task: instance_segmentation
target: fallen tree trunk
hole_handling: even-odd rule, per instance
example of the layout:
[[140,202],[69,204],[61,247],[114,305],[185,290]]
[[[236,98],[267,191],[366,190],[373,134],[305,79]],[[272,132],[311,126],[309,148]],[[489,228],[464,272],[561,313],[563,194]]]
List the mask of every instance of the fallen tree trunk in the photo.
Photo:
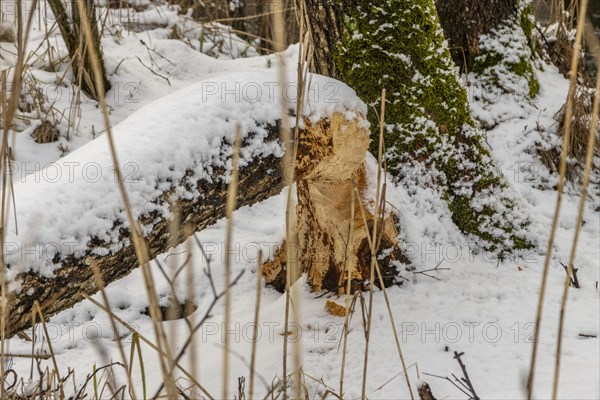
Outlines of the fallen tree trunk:
[[[31,326],[31,311],[35,301],[39,302],[45,315],[50,316],[72,306],[82,300],[78,293],[94,294],[98,290],[93,271],[89,266],[95,262],[99,267],[107,284],[126,276],[138,266],[135,249],[130,240],[129,230],[125,230],[124,223],[115,221],[115,228],[120,231],[123,245],[118,251],[107,254],[96,254],[97,247],[102,241],[96,237],[92,238],[90,247],[78,255],[73,254],[64,258],[58,253],[54,256],[60,265],[53,275],[48,277],[34,272],[21,273],[17,277],[20,287],[20,292],[13,292],[9,295],[8,320],[8,336],[12,335]],[[241,169],[237,202],[238,206],[250,205],[268,198],[280,192],[283,186],[278,157],[272,155],[265,158],[258,158]],[[226,184],[215,179],[214,183],[198,182],[203,194],[202,198],[197,200],[177,199],[177,206],[182,220],[196,231],[206,228],[225,216],[227,192]],[[169,249],[170,241],[169,229],[170,219],[164,218],[155,219],[153,215],[148,214],[141,217],[142,222],[152,224],[152,230],[145,235],[150,260]],[[165,207],[175,193],[174,190],[164,191],[161,198]],[[178,233],[178,244],[187,239],[186,230],[180,229]],[[270,140],[277,138],[277,131],[271,127]],[[50,243],[42,246],[35,245],[35,250],[55,245]],[[222,171],[216,171],[214,178]],[[27,251],[18,248],[18,252]],[[228,146],[224,141],[223,146]]]
[[[281,163],[282,150],[278,130],[279,96],[274,93],[247,101],[241,97],[231,102],[223,101],[222,95],[231,95],[230,87],[273,82],[274,73],[247,73],[197,84],[155,102],[139,111],[114,128],[114,135],[124,172],[133,213],[142,226],[151,259],[167,250],[172,241],[169,232],[172,206],[176,201],[182,224],[175,242],[180,243],[186,238],[184,226],[191,225],[194,231],[201,230],[225,216],[228,177],[231,167],[232,137],[238,123],[242,131],[242,146],[240,154],[240,174],[237,207],[253,204],[280,192],[282,188]],[[15,184],[14,190],[19,234],[14,229],[14,220],[8,224],[4,246],[5,271],[8,283],[7,335],[11,336],[31,326],[31,311],[35,301],[39,302],[45,315],[51,316],[81,301],[80,292],[92,294],[98,290],[90,264],[98,265],[107,284],[127,275],[138,265],[121,201],[110,170],[112,163],[105,137],[101,137],[55,163]],[[358,140],[366,143],[368,136],[366,129],[348,130],[347,126],[365,126],[366,107],[346,85],[321,77],[313,77],[313,83],[324,85],[334,83],[342,88],[336,96],[323,92],[327,99],[312,99],[309,115],[304,115],[301,136],[308,130],[315,130],[326,139],[319,145],[326,146],[341,139],[333,136],[345,133],[344,141],[355,135],[364,135]],[[330,151],[312,152],[311,166],[336,169],[335,163],[344,161],[325,157]],[[357,153],[352,161],[361,164],[365,154],[365,146],[362,155]],[[325,167],[320,161],[333,163]],[[17,166],[11,170],[18,174]]]

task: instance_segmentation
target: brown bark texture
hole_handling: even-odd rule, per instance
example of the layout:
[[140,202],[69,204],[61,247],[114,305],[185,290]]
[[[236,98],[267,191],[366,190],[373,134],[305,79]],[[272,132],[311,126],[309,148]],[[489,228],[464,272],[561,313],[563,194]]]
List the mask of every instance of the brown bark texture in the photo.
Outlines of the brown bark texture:
[[[330,77],[335,78],[337,74],[333,57],[335,46],[341,35],[343,12],[344,7],[348,5],[349,1],[344,2],[336,0],[296,0],[296,8],[299,18],[304,18],[304,25],[310,37],[313,47],[314,55],[310,58],[311,65],[309,66],[312,71],[319,74]],[[304,12],[300,13],[301,8],[300,1],[303,1],[303,8]]]
[[436,0],[435,4],[445,36],[448,41],[452,56],[454,61],[461,69],[468,65],[471,59],[479,54],[479,39],[481,35],[487,33],[508,17],[516,12],[518,0]]

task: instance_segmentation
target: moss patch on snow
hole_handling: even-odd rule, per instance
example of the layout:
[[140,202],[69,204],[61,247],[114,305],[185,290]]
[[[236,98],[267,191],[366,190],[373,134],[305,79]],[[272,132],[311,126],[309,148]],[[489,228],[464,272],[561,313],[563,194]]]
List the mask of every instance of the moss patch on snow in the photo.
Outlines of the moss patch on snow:
[[[526,219],[516,209],[517,201],[501,174],[497,169],[471,116],[466,93],[451,58],[432,0],[356,0],[354,6],[347,9],[341,41],[334,56],[341,79],[353,87],[374,110],[380,110],[381,89],[385,87],[387,92],[385,122],[386,155],[389,171],[409,190],[414,185],[440,188],[453,216],[453,221],[462,231],[475,237],[484,249],[503,255],[531,245],[525,236]],[[373,150],[377,145],[378,112],[371,111],[369,117],[374,129]]]

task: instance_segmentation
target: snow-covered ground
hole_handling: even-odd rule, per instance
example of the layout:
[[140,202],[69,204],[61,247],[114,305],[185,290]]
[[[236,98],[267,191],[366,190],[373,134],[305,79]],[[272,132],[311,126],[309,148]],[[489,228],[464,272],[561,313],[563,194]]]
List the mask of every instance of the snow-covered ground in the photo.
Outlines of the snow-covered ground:
[[[551,65],[538,72],[541,88],[537,103],[505,102],[496,106],[502,107],[503,121],[485,135],[495,158],[513,187],[521,194],[532,221],[531,234],[539,246],[526,255],[501,262],[477,252],[452,223],[449,211],[436,193],[423,189],[411,195],[388,184],[388,200],[400,213],[404,252],[412,259],[415,270],[403,270],[404,284],[387,289],[412,383],[427,380],[437,398],[465,399],[465,395],[445,380],[428,375],[462,376],[453,351],[464,352],[463,358],[476,391],[481,398],[502,399],[523,399],[532,345],[533,329],[546,242],[554,210],[555,192],[538,189],[537,178],[553,179],[529,152],[538,137],[537,126],[555,130],[553,115],[563,104],[568,83]],[[197,82],[231,72],[271,70],[275,81],[277,56],[225,59],[210,57],[179,40],[168,38],[175,20],[172,14],[165,15],[170,25],[148,31],[107,35],[104,41],[106,64],[113,86],[108,96],[113,126],[137,110],[137,119],[155,118],[157,113],[179,107],[157,99]],[[586,211],[576,263],[581,289],[571,289],[565,326],[559,398],[570,399],[600,399],[599,320],[600,215],[591,203]],[[252,207],[243,207],[234,213],[234,273],[246,271],[232,291],[233,307],[232,314],[230,388],[237,387],[237,377],[248,375],[256,291],[256,261],[258,247],[271,255],[284,236],[286,197],[282,194]],[[50,319],[49,330],[58,366],[63,371],[74,367],[80,379],[108,359],[120,359],[108,316],[87,300]],[[332,295],[318,297],[300,280],[300,293],[302,361],[303,372],[324,383],[308,382],[312,391],[323,394],[326,385],[338,391],[342,353],[339,345],[344,320],[325,311],[326,300],[345,301]],[[551,267],[540,341],[535,398],[550,398],[560,302],[565,272],[560,262],[567,263],[574,232],[578,197],[568,192],[563,201]],[[367,390],[370,399],[408,399],[408,395],[381,291],[375,292]],[[267,286],[262,290],[258,353],[256,398],[263,398],[275,377],[281,375],[285,297]],[[223,305],[219,302],[181,363],[188,367],[193,352],[197,361],[198,380],[217,399],[221,394]],[[154,337],[151,321],[145,312],[148,305],[141,272],[137,270],[106,289],[115,313],[149,339]],[[350,323],[345,381],[345,398],[360,398],[365,341],[359,308]],[[199,307],[192,317],[199,321],[212,299],[209,282],[201,271],[208,265],[194,242],[186,243],[159,257],[165,266],[175,259],[181,262],[191,247],[193,252],[195,304]],[[32,127],[16,135],[15,158],[30,174],[33,167],[55,161],[62,155],[56,144],[37,144],[29,137]],[[214,226],[196,234],[210,256],[216,288],[222,288],[226,221],[222,220]],[[82,104],[80,124],[69,140],[60,140],[72,152],[102,133],[101,114],[93,103]],[[148,394],[153,394],[162,379],[156,352],[142,343]],[[164,322],[167,332],[174,332],[175,348],[181,348],[189,330],[183,320]],[[8,344],[11,354],[30,354],[32,344],[13,337]],[[29,359],[15,358],[9,361],[19,377],[28,377],[31,364]],[[151,263],[163,305],[170,290],[155,263]],[[56,73],[32,69],[32,74],[56,89]],[[293,45],[282,56],[292,69],[296,59],[296,49]],[[56,104],[58,109],[69,110],[70,98],[62,96]],[[435,279],[415,272],[433,268],[439,264],[440,271],[431,273]],[[141,389],[140,370],[136,361],[133,372],[134,381]],[[183,299],[187,283],[180,277],[177,292]],[[482,104],[473,104],[475,116],[482,115]],[[32,46],[41,40],[43,32],[32,35]],[[149,71],[142,63],[168,78],[169,82]],[[124,341],[128,348],[132,337],[123,329]],[[368,171],[376,169],[374,159],[368,158]],[[47,351],[47,344],[37,343],[38,350]],[[141,40],[160,56],[146,49]],[[182,101],[176,94],[172,101]]]

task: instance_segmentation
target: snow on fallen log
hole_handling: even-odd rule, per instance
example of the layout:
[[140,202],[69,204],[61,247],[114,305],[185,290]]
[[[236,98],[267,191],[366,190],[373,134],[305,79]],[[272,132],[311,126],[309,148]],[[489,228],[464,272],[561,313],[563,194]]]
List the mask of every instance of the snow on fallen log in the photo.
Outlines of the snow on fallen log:
[[[285,101],[294,115],[296,84],[291,74],[282,99],[276,71],[226,75],[198,83],[158,100],[136,112],[114,128],[114,137],[134,216],[142,223],[151,258],[168,249],[171,206],[176,200],[183,225],[190,224],[197,231],[205,228],[225,216],[227,183],[231,167],[232,139],[237,125],[240,124],[243,139],[240,157],[240,176],[237,207],[253,204],[280,192],[282,188],[281,161],[283,150],[279,140],[280,102]],[[31,310],[35,301],[39,301],[46,316],[52,315],[81,301],[80,291],[91,294],[98,291],[90,263],[97,262],[107,284],[125,276],[138,266],[124,210],[114,177],[114,171],[105,136],[102,136],[36,173],[21,178],[19,165],[13,165],[16,221],[11,212],[7,222],[4,248],[5,268],[8,285],[8,305],[7,332],[10,336],[30,326]],[[345,130],[340,121],[352,121],[367,137],[366,107],[346,85],[328,78],[313,75],[302,113],[302,127],[319,127],[320,131],[328,132],[333,118],[337,129]],[[178,243],[185,239],[185,232],[179,231]]]

